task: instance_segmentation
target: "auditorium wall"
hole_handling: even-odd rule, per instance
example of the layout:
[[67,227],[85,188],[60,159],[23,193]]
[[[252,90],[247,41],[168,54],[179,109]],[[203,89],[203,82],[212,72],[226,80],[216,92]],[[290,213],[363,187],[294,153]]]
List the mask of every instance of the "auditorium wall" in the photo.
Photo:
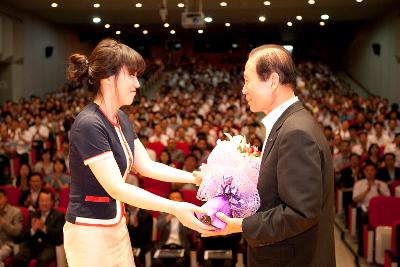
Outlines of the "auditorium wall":
[[382,96],[387,98],[392,102],[400,103],[400,15],[398,10],[396,13],[387,14],[373,22],[360,29],[350,42],[344,54],[344,64],[347,71],[353,78],[359,82],[369,91],[373,94]]
[[[10,32],[14,32],[13,37],[14,50],[18,50],[18,46],[22,47],[20,52],[16,51],[12,51],[13,56],[6,58],[2,58],[0,65],[0,104],[8,99],[17,100],[21,97],[28,97],[32,94],[43,97],[46,93],[60,89],[65,83],[65,70],[69,53],[80,51],[84,54],[91,50],[92,44],[80,40],[78,35],[74,31],[51,24],[31,14],[0,4],[0,17],[5,18],[3,20],[16,22]],[[5,43],[8,39],[4,39],[4,31],[0,38],[0,43]]]

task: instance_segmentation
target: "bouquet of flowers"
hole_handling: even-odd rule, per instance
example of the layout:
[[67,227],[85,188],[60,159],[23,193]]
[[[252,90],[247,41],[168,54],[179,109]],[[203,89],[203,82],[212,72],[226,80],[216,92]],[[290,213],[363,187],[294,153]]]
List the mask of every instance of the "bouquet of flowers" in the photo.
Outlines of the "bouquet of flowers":
[[216,146],[210,154],[207,160],[207,164],[203,164],[201,168],[202,176],[202,181],[197,193],[197,198],[203,201],[207,201],[203,206],[208,211],[207,214],[196,214],[198,219],[205,223],[221,229],[227,224],[216,217],[216,212],[222,212],[228,216],[242,218],[254,214],[258,209],[260,205],[260,200],[257,188],[258,178],[261,160],[261,154],[257,147],[251,146],[247,143],[245,137],[237,135],[233,137],[228,134],[224,134],[230,139],[226,141],[218,140]]

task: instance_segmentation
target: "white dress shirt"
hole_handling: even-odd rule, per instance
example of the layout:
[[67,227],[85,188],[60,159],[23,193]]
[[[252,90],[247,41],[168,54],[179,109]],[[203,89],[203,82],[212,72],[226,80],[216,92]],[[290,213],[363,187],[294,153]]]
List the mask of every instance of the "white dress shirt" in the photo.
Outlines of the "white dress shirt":
[[264,124],[266,131],[265,139],[263,144],[262,153],[264,152],[264,149],[270,133],[274,125],[281,115],[293,104],[298,101],[298,97],[294,97],[286,101],[274,109],[262,119],[262,123]]

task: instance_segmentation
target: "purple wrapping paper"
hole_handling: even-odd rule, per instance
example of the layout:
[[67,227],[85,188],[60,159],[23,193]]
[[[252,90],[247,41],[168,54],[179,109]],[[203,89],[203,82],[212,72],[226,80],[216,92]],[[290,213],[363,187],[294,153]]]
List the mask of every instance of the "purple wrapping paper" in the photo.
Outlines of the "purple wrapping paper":
[[222,230],[227,224],[216,217],[216,212],[222,212],[232,218],[244,218],[253,214],[257,211],[260,205],[260,200],[257,188],[259,169],[260,169],[261,159],[259,151],[247,144],[244,136],[233,136],[227,135],[230,141],[224,141],[218,140],[216,146],[212,151],[207,160],[207,164],[201,165],[202,179],[197,195],[197,199],[207,202],[202,206],[207,210],[207,214],[196,214],[197,218],[207,224],[211,225]]
[[232,215],[229,202],[227,197],[222,195],[223,196],[217,196],[203,204],[202,207],[208,210],[207,214],[202,214],[196,213],[196,217],[205,224],[212,225],[217,228],[221,229],[225,228],[226,224],[226,223],[217,218],[216,215],[217,212],[221,212],[230,217],[232,217]]

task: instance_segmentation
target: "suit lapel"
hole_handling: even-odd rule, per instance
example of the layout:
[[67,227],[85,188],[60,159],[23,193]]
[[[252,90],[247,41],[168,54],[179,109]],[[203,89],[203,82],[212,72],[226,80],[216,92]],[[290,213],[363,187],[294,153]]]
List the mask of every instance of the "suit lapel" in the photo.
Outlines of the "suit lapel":
[[270,133],[264,149],[262,160],[262,162],[264,162],[268,156],[275,142],[278,135],[279,130],[283,124],[286,119],[292,114],[304,108],[301,102],[297,101],[287,108],[278,119],[274,125]]

